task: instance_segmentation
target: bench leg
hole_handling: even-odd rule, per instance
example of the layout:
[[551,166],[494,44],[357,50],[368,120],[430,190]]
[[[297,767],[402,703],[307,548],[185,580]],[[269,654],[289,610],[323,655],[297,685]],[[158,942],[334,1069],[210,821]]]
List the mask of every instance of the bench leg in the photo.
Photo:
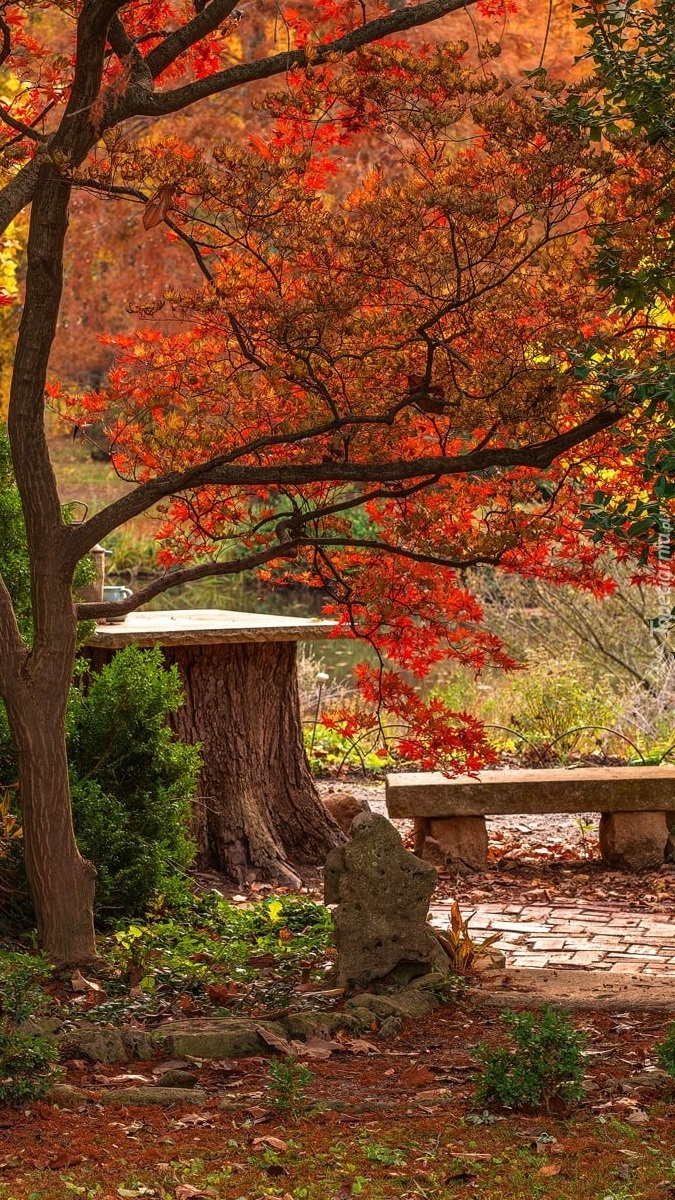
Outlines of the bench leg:
[[423,857],[442,867],[457,871],[481,871],[486,869],[488,841],[485,818],[481,816],[433,818],[426,821],[424,848]]
[[602,814],[599,831],[600,848],[603,861],[609,866],[632,870],[643,870],[657,867],[664,862],[666,846],[669,835],[666,813],[660,812],[614,812]]
[[429,820],[426,818],[414,818],[414,854],[421,858],[424,858],[425,843],[429,830]]

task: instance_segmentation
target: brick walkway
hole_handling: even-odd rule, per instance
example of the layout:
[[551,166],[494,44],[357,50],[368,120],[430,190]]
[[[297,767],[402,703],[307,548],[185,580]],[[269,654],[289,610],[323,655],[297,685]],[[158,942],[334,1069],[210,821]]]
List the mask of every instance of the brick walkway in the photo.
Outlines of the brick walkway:
[[[672,973],[675,969],[675,920],[670,922],[636,908],[618,908],[613,905],[573,906],[524,906],[515,904],[487,904],[473,909],[463,909],[464,918],[471,917],[469,930],[478,941],[491,933],[501,933],[496,946],[505,951],[508,967],[549,967],[602,970],[615,974],[641,973],[651,975]],[[433,923],[442,927],[447,925],[450,904],[436,903],[432,905]]]

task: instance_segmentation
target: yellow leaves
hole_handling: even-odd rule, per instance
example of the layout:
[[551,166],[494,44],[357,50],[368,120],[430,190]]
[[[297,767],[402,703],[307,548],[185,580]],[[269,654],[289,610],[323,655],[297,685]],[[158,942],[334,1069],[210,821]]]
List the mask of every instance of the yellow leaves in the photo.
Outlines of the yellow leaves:
[[18,820],[11,811],[11,794],[8,789],[0,801],[0,857],[4,857],[6,853],[6,847],[10,842],[20,840],[22,836],[22,829]]

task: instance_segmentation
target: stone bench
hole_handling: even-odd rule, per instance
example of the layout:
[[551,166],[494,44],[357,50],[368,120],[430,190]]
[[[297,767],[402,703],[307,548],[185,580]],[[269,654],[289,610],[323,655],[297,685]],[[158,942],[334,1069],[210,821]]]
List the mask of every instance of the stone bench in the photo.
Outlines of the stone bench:
[[639,870],[657,867],[665,858],[671,816],[675,816],[675,767],[600,767],[482,771],[477,777],[461,776],[448,778],[439,773],[397,773],[386,776],[386,799],[389,818],[414,818],[416,853],[440,866],[456,869],[483,870],[487,863],[486,815],[601,812],[600,845],[603,860],[608,866]]

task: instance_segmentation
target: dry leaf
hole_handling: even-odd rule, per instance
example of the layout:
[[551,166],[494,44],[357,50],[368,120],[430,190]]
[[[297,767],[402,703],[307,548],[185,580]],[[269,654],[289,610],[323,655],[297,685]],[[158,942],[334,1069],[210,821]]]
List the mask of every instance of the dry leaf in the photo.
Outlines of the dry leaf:
[[173,203],[175,195],[175,187],[170,184],[164,184],[146,204],[143,215],[143,227],[148,230],[162,223]]
[[190,1069],[194,1064],[186,1059],[180,1060],[168,1060],[164,1061],[152,1068],[152,1072],[155,1076],[164,1074],[168,1071]]
[[265,1135],[254,1139],[253,1144],[254,1146],[265,1145],[270,1148],[281,1153],[285,1152],[288,1148],[288,1143],[272,1135]]
[[173,1128],[185,1128],[193,1126],[207,1126],[212,1123],[208,1116],[199,1112],[192,1112],[184,1115],[178,1120],[171,1123]]
[[556,1176],[560,1174],[562,1167],[558,1164],[548,1163],[541,1167],[538,1173],[539,1176],[550,1177]]
[[198,1187],[188,1184],[182,1184],[177,1187],[175,1194],[176,1200],[199,1200],[199,1198],[216,1196],[217,1193],[212,1189]]
[[648,1113],[643,1109],[637,1108],[630,1112],[624,1119],[630,1126],[640,1126],[649,1122],[649,1118]]
[[85,993],[87,992],[102,993],[103,989],[98,983],[86,979],[79,970],[75,970],[71,978],[71,986],[73,991],[77,993]]
[[341,1044],[335,1041],[324,1039],[316,1036],[307,1040],[306,1043],[298,1045],[296,1051],[299,1057],[307,1057],[319,1060],[329,1058],[334,1050],[342,1050]]
[[221,1006],[228,1006],[238,995],[238,988],[234,985],[210,984],[206,986],[206,993],[213,1004]]
[[294,1056],[296,1052],[296,1047],[288,1040],[268,1029],[262,1026],[256,1026],[256,1032],[266,1044],[286,1055]]
[[339,1040],[339,1044],[342,1049],[355,1054],[380,1053],[379,1048],[369,1042],[362,1039],[341,1037]]

